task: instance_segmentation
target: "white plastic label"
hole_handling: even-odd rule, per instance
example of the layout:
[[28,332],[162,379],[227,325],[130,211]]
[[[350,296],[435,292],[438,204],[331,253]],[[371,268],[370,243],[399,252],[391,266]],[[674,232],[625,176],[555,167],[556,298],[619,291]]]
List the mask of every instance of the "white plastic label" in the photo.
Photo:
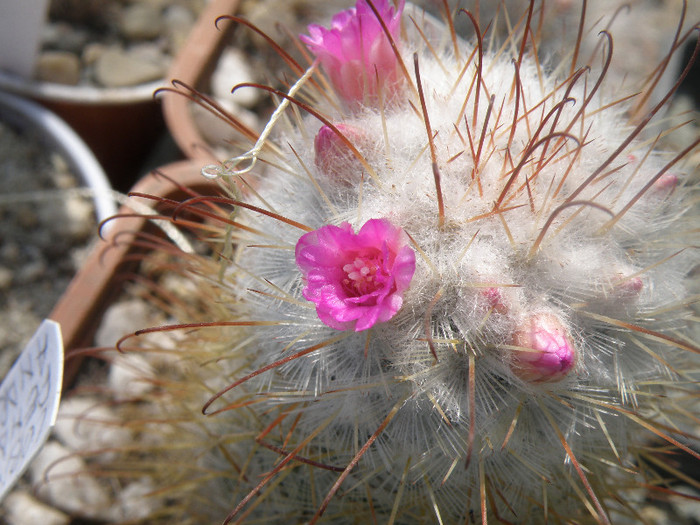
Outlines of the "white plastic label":
[[55,321],[45,320],[34,335],[0,385],[0,501],[19,478],[46,440],[56,419],[62,386],[64,355],[60,326]]

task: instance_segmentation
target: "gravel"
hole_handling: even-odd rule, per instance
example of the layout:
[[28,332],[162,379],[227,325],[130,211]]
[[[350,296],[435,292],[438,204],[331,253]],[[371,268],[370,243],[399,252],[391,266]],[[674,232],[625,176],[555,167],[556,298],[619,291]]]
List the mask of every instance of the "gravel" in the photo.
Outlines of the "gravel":
[[51,0],[48,20],[43,31],[41,49],[34,72],[35,79],[47,82],[71,85],[81,84],[108,87],[121,87],[137,85],[163,78],[173,58],[185,41],[188,34],[205,4],[206,0],[133,0],[129,2],[114,0]]
[[96,224],[92,203],[79,189],[77,179],[59,155],[46,149],[31,133],[21,132],[0,122],[0,377],[3,377],[42,320],[46,318],[77,270],[95,239]]

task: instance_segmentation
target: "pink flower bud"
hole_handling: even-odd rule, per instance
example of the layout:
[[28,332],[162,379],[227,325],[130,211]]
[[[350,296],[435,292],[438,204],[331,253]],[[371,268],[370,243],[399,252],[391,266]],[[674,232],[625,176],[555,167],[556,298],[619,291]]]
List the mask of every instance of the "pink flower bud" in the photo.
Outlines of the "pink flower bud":
[[678,183],[678,178],[675,174],[671,173],[665,173],[656,180],[652,186],[652,188],[658,192],[665,194],[668,194],[674,191]]
[[[355,8],[340,12],[332,18],[330,30],[316,24],[308,25],[309,36],[301,35],[301,39],[319,59],[334,88],[343,100],[349,103],[362,103],[377,104],[380,86],[384,91],[384,96],[389,97],[397,91],[403,79],[398,66],[398,60],[378,19],[365,0],[358,0]],[[401,17],[404,5],[402,0],[397,9],[387,0],[375,0],[374,4],[394,41],[398,42]]]
[[513,335],[512,344],[518,349],[513,349],[511,364],[512,369],[517,376],[526,381],[535,383],[544,382],[554,382],[563,379],[574,366],[576,360],[575,349],[564,327],[555,315],[543,313],[532,315],[521,324]]
[[408,244],[408,238],[403,230],[394,226],[387,219],[371,219],[355,234],[348,222],[338,226],[329,225],[303,235],[297,243],[295,252],[297,264],[303,274],[306,285],[302,292],[305,298],[315,303],[318,316],[323,323],[335,329],[362,331],[370,328],[377,323],[386,322],[396,314],[403,304],[403,293],[409,286],[415,270],[415,254]]
[[494,287],[489,287],[481,292],[481,296],[485,303],[488,308],[494,312],[501,314],[505,314],[509,311],[507,307],[504,303],[504,300],[501,292],[498,288]]
[[638,277],[626,278],[621,274],[619,277],[620,280],[615,287],[615,298],[620,299],[635,299],[639,297],[643,287],[643,283],[642,279]]
[[[359,182],[362,171],[362,165],[358,159],[343,140],[329,127],[325,125],[319,129],[314,141],[315,163],[320,171],[329,177],[347,182]],[[364,137],[363,131],[350,125],[340,123],[335,126],[354,146],[363,141]]]
[[[666,172],[659,177],[652,185],[651,187],[657,196],[666,196],[674,191],[678,184],[678,176],[673,173]],[[627,157],[631,164],[635,164],[639,161],[634,154],[629,154]]]

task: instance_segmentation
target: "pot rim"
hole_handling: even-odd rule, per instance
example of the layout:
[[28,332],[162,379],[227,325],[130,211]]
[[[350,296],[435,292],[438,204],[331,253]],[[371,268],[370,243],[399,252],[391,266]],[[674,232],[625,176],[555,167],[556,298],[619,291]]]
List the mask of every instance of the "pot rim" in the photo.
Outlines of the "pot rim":
[[[83,355],[79,348],[92,348],[92,338],[99,318],[120,290],[118,277],[134,264],[132,255],[137,234],[145,229],[150,223],[149,217],[133,210],[131,202],[127,201],[112,217],[117,220],[111,220],[102,225],[100,233],[103,240],[93,247],[90,253],[51,312],[49,318],[60,324],[64,348],[66,352],[66,363],[64,369],[64,390],[71,385],[81,365]],[[132,188],[131,192],[175,199],[189,191],[213,191],[218,185],[202,176],[199,162],[190,160],[184,160],[165,165],[146,174]]]
[[133,86],[109,88],[89,85],[67,85],[55,83],[27,80],[0,70],[0,89],[20,95],[44,101],[50,101],[73,104],[104,105],[124,105],[152,101],[154,92],[165,85],[165,81],[161,79]]

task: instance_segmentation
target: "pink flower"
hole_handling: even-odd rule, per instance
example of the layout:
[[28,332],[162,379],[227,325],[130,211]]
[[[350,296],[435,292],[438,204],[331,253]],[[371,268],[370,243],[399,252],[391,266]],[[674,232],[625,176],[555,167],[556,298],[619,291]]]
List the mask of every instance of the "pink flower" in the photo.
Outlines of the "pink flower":
[[536,383],[543,382],[554,382],[563,379],[570,371],[574,367],[576,359],[574,347],[564,327],[554,314],[535,314],[526,319],[517,330],[513,337],[513,345],[520,347],[514,350],[513,358],[511,363],[514,373],[523,380]]
[[402,306],[404,292],[409,286],[415,270],[415,254],[408,244],[408,239],[403,230],[394,226],[387,219],[371,219],[355,234],[348,222],[338,226],[329,225],[301,236],[296,246],[296,262],[303,274],[306,285],[303,291],[304,298],[315,303],[318,316],[323,323],[335,329],[360,331],[368,329],[377,323],[389,321]]
[[[403,80],[398,67],[398,60],[376,16],[365,0],[358,0],[355,8],[340,12],[332,18],[330,30],[316,24],[308,25],[309,36],[301,35],[301,39],[320,60],[321,64],[338,94],[348,102],[361,102],[377,103],[379,90],[378,86],[382,85],[386,97],[395,93]],[[395,43],[399,35],[401,14],[404,6],[404,1],[395,9],[389,0],[376,0],[374,4]]]

